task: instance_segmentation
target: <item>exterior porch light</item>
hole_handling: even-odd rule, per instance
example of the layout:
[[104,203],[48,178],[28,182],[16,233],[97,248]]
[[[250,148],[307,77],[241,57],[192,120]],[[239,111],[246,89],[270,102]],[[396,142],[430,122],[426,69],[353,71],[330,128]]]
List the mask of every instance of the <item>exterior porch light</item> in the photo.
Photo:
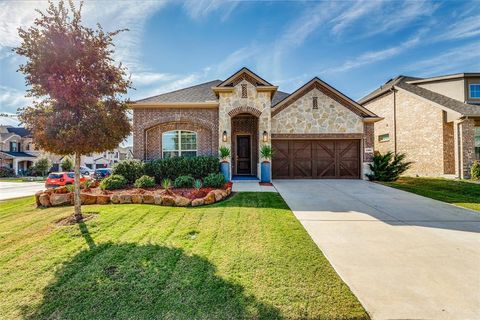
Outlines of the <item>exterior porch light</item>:
[[227,131],[223,131],[222,140],[223,142],[227,142]]
[[264,131],[263,134],[263,142],[268,142],[268,135],[267,131]]

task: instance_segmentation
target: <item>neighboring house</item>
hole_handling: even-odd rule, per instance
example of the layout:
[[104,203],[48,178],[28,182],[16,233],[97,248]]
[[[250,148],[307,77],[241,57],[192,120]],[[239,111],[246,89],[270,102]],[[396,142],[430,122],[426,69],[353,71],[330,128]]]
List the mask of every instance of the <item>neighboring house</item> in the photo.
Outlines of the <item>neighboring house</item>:
[[[60,171],[60,165],[64,157],[56,154],[45,152],[36,148],[29,131],[22,127],[16,127],[8,125],[0,125],[0,167],[7,167],[13,169],[16,175],[24,175],[39,157],[48,157],[52,162],[52,166],[51,171]],[[92,169],[108,167],[112,167],[116,163],[122,160],[129,159],[133,159],[132,147],[119,146],[113,150],[102,153],[96,153],[89,155],[83,155],[81,158],[81,166],[85,166]]]
[[25,128],[6,125],[0,125],[0,167],[7,167],[13,169],[16,174],[21,174],[26,171],[32,166],[40,151],[36,150],[29,132]]
[[[109,168],[119,161],[129,159],[133,159],[132,147],[119,146],[119,147],[109,151],[101,153],[94,153],[86,155],[81,155],[81,166],[83,166],[92,169],[105,168]],[[48,157],[52,160],[53,166],[53,171],[60,171],[60,165],[64,157],[64,156],[53,155],[49,154]]]
[[216,80],[137,101],[132,104],[133,114],[133,151],[135,158],[145,160],[176,156],[217,155],[220,145],[231,149],[231,168],[233,175],[246,175],[259,176],[261,159],[259,152],[263,144],[273,145],[272,178],[362,178],[373,155],[373,122],[380,120],[376,115],[318,78],[313,79],[291,94],[279,91],[271,84],[245,67],[225,80]]
[[133,154],[132,147],[126,147],[120,146],[112,150],[102,153],[97,153],[91,154],[82,158],[82,165],[92,169],[112,167],[116,163],[123,160],[129,159],[133,159]]
[[453,176],[467,179],[470,175],[470,169],[475,159],[480,160],[480,73],[461,73],[451,75],[428,78],[419,78],[400,76],[387,82],[379,88],[360,100],[361,104],[385,119],[375,123],[375,150],[383,153],[389,151],[405,153],[410,161],[414,161],[412,167],[406,174],[413,175],[444,176]]

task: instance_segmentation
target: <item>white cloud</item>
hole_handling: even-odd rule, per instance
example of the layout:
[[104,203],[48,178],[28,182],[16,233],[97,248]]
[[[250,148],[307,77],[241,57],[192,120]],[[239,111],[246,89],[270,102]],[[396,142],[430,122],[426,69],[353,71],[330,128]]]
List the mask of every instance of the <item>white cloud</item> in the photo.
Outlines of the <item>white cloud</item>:
[[216,11],[223,10],[221,20],[225,21],[235,8],[240,2],[238,1],[212,0],[187,0],[184,4],[184,8],[189,16],[194,19],[198,20],[204,18],[210,14]]
[[391,32],[397,31],[405,27],[411,26],[411,22],[422,19],[425,23],[425,17],[431,16],[436,11],[440,5],[430,1],[420,0],[415,0],[413,1],[406,1],[400,2],[401,6],[398,8],[394,6],[389,6],[390,2],[386,2],[382,8],[386,8],[390,10],[378,15],[379,19],[374,19],[370,25],[371,29],[366,35],[369,36],[376,34],[382,33],[386,31]]
[[17,110],[17,108],[25,107],[29,105],[33,100],[24,96],[26,92],[0,85],[0,113],[15,113]]
[[[406,70],[410,71],[426,76],[450,73],[465,72],[480,70],[480,62],[479,58],[480,46],[480,42],[475,42],[453,48],[443,52],[438,52],[431,58],[421,60],[406,67]],[[464,70],[465,66],[468,66],[468,70]]]
[[370,51],[362,54],[356,58],[349,60],[337,67],[330,68],[325,70],[324,73],[334,73],[343,72],[366,65],[387,59],[400,54],[409,49],[420,43],[421,37],[417,36],[397,46],[392,47],[376,51]]
[[436,40],[442,41],[440,40],[462,39],[480,35],[480,15],[475,15],[477,16],[472,16],[465,18],[449,27],[447,31],[438,36]]
[[134,72],[136,73],[132,73],[131,78],[132,81],[134,86],[139,85],[150,85],[159,82],[167,81],[175,79],[175,76],[171,74],[164,73],[146,72]]
[[[145,68],[141,61],[141,53],[138,49],[141,43],[143,30],[145,23],[152,15],[166,4],[166,1],[117,1],[110,0],[101,2],[91,1],[85,1],[82,11],[82,16],[85,24],[94,27],[96,23],[100,23],[105,31],[112,31],[127,28],[131,31],[120,33],[114,40],[116,45],[115,50],[115,58],[123,63],[132,71],[144,71]],[[17,27],[21,27],[26,28],[32,25],[35,18],[40,15],[34,9],[46,10],[48,3],[45,1],[11,1],[0,3],[0,58],[9,56],[8,50],[20,44]],[[77,9],[80,1],[75,1]]]
[[[337,34],[341,32],[352,24],[360,19],[364,16],[371,13],[378,8],[383,5],[381,1],[373,0],[367,1],[361,1],[355,2],[352,6],[337,17],[332,20],[333,25],[332,29],[332,33]],[[348,4],[352,4],[351,2]]]

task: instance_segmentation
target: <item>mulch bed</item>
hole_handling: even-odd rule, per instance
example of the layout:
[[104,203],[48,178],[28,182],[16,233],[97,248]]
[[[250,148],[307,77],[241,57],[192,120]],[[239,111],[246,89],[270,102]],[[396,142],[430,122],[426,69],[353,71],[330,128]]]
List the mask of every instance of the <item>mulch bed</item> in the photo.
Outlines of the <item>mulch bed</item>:
[[[55,224],[59,226],[65,226],[74,225],[78,223],[75,218],[72,212],[72,215],[70,215],[64,218],[58,219],[60,220],[55,221]],[[82,213],[83,218],[81,222],[84,222],[95,218],[99,215],[97,213],[93,213],[85,212],[86,213]]]
[[[127,187],[122,189],[110,190],[103,190],[98,187],[86,189],[82,189],[82,193],[85,193],[95,195],[102,195],[125,194],[149,194],[153,195],[158,194],[166,194],[177,195],[185,197],[191,200],[202,198],[206,196],[210,191],[215,190],[215,188],[202,188],[198,189],[192,188],[171,188],[167,190],[164,189],[159,185],[152,188],[143,188]],[[227,182],[222,189],[226,189],[232,186],[232,182]]]

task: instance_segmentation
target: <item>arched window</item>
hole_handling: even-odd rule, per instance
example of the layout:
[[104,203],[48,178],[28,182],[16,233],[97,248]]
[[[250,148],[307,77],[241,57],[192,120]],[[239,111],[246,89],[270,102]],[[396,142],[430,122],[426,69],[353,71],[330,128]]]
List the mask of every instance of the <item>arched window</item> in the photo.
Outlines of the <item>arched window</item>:
[[162,134],[162,158],[168,158],[177,156],[192,157],[197,155],[197,132],[178,130],[173,131],[169,131]]

